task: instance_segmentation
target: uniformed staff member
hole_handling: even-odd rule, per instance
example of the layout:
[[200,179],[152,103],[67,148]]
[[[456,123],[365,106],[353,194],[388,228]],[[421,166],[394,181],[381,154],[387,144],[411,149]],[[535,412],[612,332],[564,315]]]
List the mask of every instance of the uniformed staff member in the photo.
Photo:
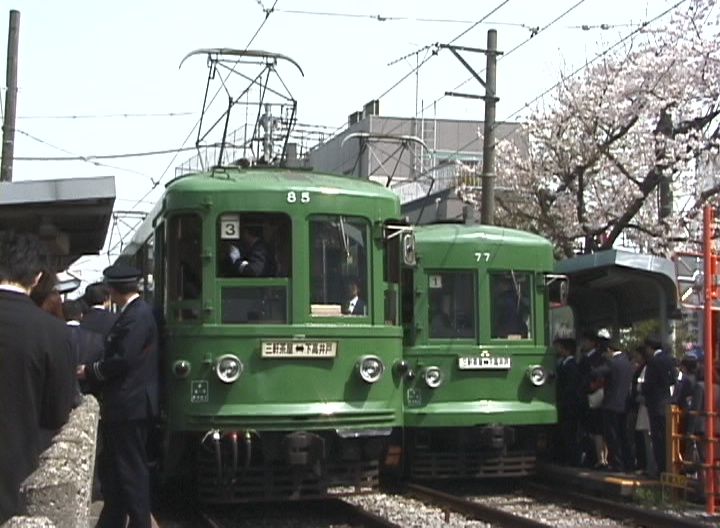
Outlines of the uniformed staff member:
[[125,528],[128,515],[130,528],[151,528],[150,484],[147,449],[147,438],[152,419],[158,414],[158,332],[151,308],[139,295],[138,279],[142,276],[139,270],[122,264],[117,264],[104,270],[105,280],[109,287],[112,301],[121,307],[121,313],[106,338],[104,357],[98,362],[78,366],[78,377],[99,385],[101,397],[101,427],[104,443],[99,463],[99,472],[105,502],[97,526],[103,528]]

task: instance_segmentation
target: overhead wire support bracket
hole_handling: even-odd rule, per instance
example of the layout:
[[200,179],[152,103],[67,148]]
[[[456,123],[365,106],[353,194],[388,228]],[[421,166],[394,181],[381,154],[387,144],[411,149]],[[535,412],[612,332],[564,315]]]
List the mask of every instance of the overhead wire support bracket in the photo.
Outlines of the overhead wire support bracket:
[[[488,55],[492,54],[496,57],[503,54],[503,52],[495,50],[475,48],[463,46],[458,46],[447,44],[438,44],[439,49],[449,49],[451,52],[471,74],[484,88],[487,88],[486,83],[468,62],[460,55],[459,51],[464,51],[484,54]],[[485,99],[490,96],[483,96],[478,98]],[[446,95],[454,95],[456,94],[446,92]],[[459,95],[457,96],[464,97],[464,95]]]
[[454,97],[468,98],[473,99],[485,99],[485,96],[474,94],[468,94],[456,92],[446,91],[444,94],[445,96]]

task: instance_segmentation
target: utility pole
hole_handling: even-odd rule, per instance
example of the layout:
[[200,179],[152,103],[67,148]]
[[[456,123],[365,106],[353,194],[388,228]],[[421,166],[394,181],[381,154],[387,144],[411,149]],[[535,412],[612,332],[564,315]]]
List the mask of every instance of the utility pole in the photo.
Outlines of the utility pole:
[[10,10],[7,56],[6,85],[5,111],[3,124],[2,153],[0,165],[0,181],[12,181],[16,113],[17,97],[17,79],[20,12],[15,10]]
[[497,35],[497,30],[489,30],[487,36],[487,67],[484,103],[485,107],[483,142],[482,198],[481,204],[481,224],[494,225],[494,208],[495,202],[494,198],[495,176],[495,132],[496,104],[498,100],[496,96]]
[[[444,95],[477,99],[483,99],[485,104],[483,143],[483,162],[481,182],[481,224],[492,225],[494,222],[494,209],[495,201],[494,197],[495,177],[495,134],[496,104],[499,99],[496,94],[496,84],[497,56],[503,54],[497,50],[497,31],[492,29],[487,32],[487,49],[481,49],[442,44],[438,47],[449,49],[462,64],[485,89],[485,96],[480,96],[446,91]],[[484,81],[479,75],[461,56],[457,51],[466,51],[486,54],[486,77]]]

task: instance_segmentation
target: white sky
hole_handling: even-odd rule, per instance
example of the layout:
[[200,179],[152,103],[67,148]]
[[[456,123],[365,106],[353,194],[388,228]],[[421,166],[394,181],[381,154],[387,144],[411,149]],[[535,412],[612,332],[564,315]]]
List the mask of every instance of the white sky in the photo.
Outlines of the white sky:
[[[204,59],[197,57],[178,69],[179,61],[192,49],[207,47],[244,48],[265,17],[261,3],[268,9],[276,0],[127,0],[120,2],[89,0],[0,0],[1,72],[5,71],[5,42],[10,8],[21,11],[20,34],[18,119],[15,128],[48,143],[44,144],[17,132],[15,155],[27,157],[110,154],[179,148],[199,117],[207,71]],[[298,103],[298,118],[301,122],[336,127],[346,122],[348,115],[387,90],[416,65],[414,57],[391,66],[387,64],[426,45],[451,40],[498,5],[503,0],[363,0],[279,0],[251,47],[290,55],[305,69],[304,79],[289,66],[279,70]],[[570,13],[498,63],[498,119],[507,118],[556,82],[561,70],[571,71],[633,30],[634,26],[666,10],[675,0],[584,0]],[[170,155],[103,161],[111,167],[82,162],[16,161],[13,180],[42,179],[115,175],[117,191],[116,209],[128,210],[152,188],[150,178],[159,179],[174,156]],[[509,0],[505,6],[454,44],[485,48],[487,29],[498,29],[498,49],[507,52],[530,36],[529,27],[544,27],[580,0]],[[426,105],[470,76],[449,51],[443,50],[419,70],[419,99]],[[411,117],[416,111],[414,74],[380,100],[380,114]],[[482,101],[444,97],[436,104],[438,118],[483,118]],[[85,260],[85,272],[100,272],[107,263],[107,257]],[[298,14],[287,10],[369,15],[365,18]],[[159,114],[193,112],[176,117],[102,117],[115,114]],[[148,211],[160,194],[162,185],[136,209]],[[481,94],[481,86],[473,80],[456,91]],[[463,54],[480,71],[484,66],[484,55]],[[193,154],[182,152],[165,175],[165,181],[174,174],[174,167]],[[420,22],[417,18],[463,20],[467,23]],[[611,28],[585,31],[575,26],[609,24]],[[368,17],[377,15],[407,19],[383,21]],[[96,117],[77,119],[47,118],[68,115]]]

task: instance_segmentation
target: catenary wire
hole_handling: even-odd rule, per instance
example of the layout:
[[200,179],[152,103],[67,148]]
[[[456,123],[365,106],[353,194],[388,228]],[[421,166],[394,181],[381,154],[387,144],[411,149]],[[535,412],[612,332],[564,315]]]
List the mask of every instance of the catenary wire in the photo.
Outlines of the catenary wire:
[[[583,4],[587,0],[580,0],[561,14],[557,16],[550,22],[538,30],[535,34],[523,41],[521,43],[499,57],[498,61],[508,56],[525,45],[534,37],[545,31]],[[447,96],[444,94],[427,105],[423,107],[415,114],[415,118]],[[384,133],[391,134],[398,130],[403,124],[399,123]],[[475,77],[471,77],[452,89],[453,92]],[[344,128],[345,124],[335,128],[335,133]],[[341,166],[339,165],[333,170],[336,170]],[[496,10],[503,6],[502,5],[497,7]],[[473,142],[469,142],[464,148]],[[452,42],[457,41],[455,37]],[[481,73],[485,71],[484,68]],[[407,76],[402,79],[403,81]]]
[[[614,49],[639,33],[653,23],[662,18],[688,0],[681,0],[676,3],[651,19],[643,23],[637,28],[610,46],[594,56],[593,58],[567,75],[563,76],[561,80],[551,86],[536,96],[531,100],[499,122],[505,122],[521,113],[526,108],[530,105],[536,102],[556,88],[563,82],[576,75],[590,66],[597,60],[611,52]],[[425,176],[444,166],[454,163],[452,159],[453,156],[460,153],[478,139],[474,138],[453,152],[444,160],[427,170],[420,177]],[[508,138],[513,133],[512,131],[495,140],[493,147],[503,140]]]

